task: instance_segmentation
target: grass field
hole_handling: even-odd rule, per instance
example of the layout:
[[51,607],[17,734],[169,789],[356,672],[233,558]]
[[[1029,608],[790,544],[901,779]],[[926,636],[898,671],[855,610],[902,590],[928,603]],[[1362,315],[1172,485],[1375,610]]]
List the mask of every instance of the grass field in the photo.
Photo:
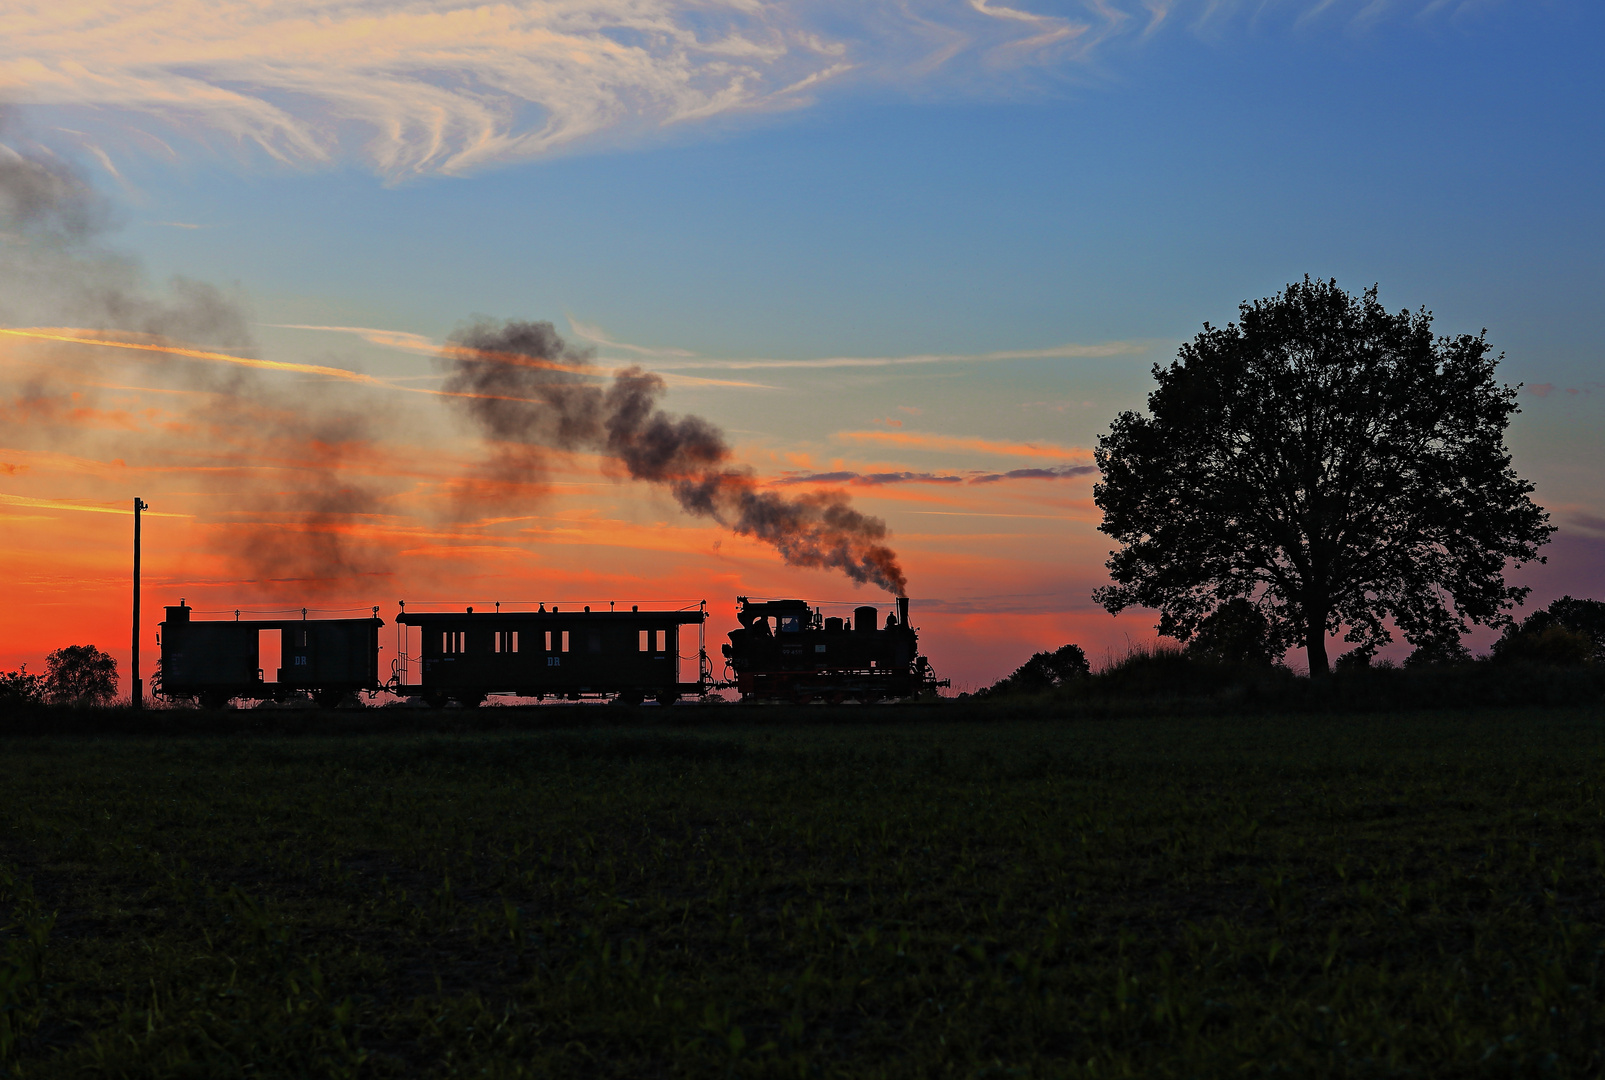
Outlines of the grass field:
[[1446,714],[937,723],[938,712],[863,711],[805,727],[798,712],[675,709],[676,726],[616,726],[536,730],[6,738],[0,752],[0,1076],[74,1076],[1598,1076],[1605,1065],[1605,712],[1580,710]]

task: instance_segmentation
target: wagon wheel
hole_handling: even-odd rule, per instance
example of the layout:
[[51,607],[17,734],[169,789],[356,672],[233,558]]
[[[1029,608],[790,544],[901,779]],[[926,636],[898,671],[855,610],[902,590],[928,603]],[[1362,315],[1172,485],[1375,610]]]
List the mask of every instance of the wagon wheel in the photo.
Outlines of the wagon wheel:
[[444,707],[446,703],[446,695],[435,692],[427,692],[422,695],[426,705],[432,709],[440,709]]
[[671,706],[677,703],[680,696],[678,691],[670,690],[662,690],[657,694],[655,699],[658,705],[665,707]]
[[619,692],[615,699],[615,703],[627,707],[632,707],[639,706],[643,700],[643,694],[638,688]]
[[841,690],[836,690],[830,694],[828,700],[831,705],[841,705],[846,701],[847,697],[846,693]]

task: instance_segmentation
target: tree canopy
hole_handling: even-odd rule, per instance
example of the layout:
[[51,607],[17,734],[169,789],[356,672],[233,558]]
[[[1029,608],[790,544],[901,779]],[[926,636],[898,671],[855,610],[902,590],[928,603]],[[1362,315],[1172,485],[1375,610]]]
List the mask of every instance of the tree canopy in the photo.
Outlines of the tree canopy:
[[983,691],[982,695],[1000,695],[1016,693],[1036,693],[1045,691],[1089,677],[1090,666],[1083,650],[1076,644],[1067,644],[1052,652],[1045,651],[1034,654],[1009,676]]
[[1159,610],[1159,632],[1186,642],[1221,605],[1241,598],[1264,614],[1276,650],[1302,644],[1313,676],[1328,674],[1326,636],[1344,628],[1346,639],[1370,650],[1391,639],[1388,620],[1416,647],[1451,653],[1469,622],[1501,625],[1528,591],[1505,583],[1506,565],[1531,561],[1553,531],[1546,513],[1528,497],[1533,487],[1514,472],[1504,439],[1518,388],[1500,384],[1486,334],[1437,337],[1428,311],[1388,313],[1372,287],[1360,297],[1307,277],[1273,297],[1240,306],[1239,321],[1221,329],[1207,324],[1166,369],[1156,365],[1147,414],[1122,412],[1095,452],[1102,476],[1093,494],[1104,515],[1100,529],[1122,544],[1107,563],[1113,581],[1094,595],[1112,613],[1137,605]]
[[1575,599],[1568,595],[1553,602],[1545,609],[1533,612],[1518,626],[1508,625],[1503,635],[1492,647],[1495,660],[1511,662],[1526,662],[1566,666],[1577,664],[1605,664],[1605,602],[1591,599]]
[[92,645],[74,645],[58,649],[47,655],[46,695],[51,704],[74,705],[101,705],[109,703],[116,695],[118,680],[116,659]]

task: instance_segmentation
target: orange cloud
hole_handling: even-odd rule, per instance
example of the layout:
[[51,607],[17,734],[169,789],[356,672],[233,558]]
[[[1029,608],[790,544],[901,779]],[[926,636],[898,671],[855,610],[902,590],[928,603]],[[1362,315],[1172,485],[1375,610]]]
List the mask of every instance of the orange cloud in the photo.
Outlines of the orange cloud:
[[256,369],[311,374],[377,386],[389,386],[383,380],[346,369],[318,365],[266,360],[213,351],[192,349],[178,346],[90,336],[92,332],[71,328],[38,327],[34,328],[0,328],[0,334],[32,340],[49,341],[169,355],[186,358],[233,364]]

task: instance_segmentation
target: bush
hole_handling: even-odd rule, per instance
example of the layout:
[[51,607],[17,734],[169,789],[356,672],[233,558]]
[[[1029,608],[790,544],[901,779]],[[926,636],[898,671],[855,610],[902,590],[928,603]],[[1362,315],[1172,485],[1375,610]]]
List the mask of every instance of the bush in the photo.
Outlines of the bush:
[[1130,647],[1125,655],[1113,661],[1092,678],[1092,691],[1101,696],[1115,698],[1167,697],[1178,698],[1260,697],[1282,693],[1295,678],[1289,670],[1264,657],[1247,654],[1248,658],[1238,662],[1229,661],[1213,648],[1194,648],[1157,642]]
[[[1345,672],[1350,673],[1370,669],[1373,665],[1376,649],[1375,645],[1363,645],[1339,655],[1333,666],[1334,672]],[[1383,661],[1381,666],[1392,667],[1391,661]]]
[[26,664],[18,671],[0,672],[0,704],[17,705],[33,705],[41,703],[46,695],[45,676],[28,673]]
[[1589,599],[1579,600],[1566,595],[1545,609],[1532,613],[1519,625],[1510,625],[1492,648],[1493,659],[1503,662],[1519,662],[1562,667],[1588,663],[1605,665],[1605,602]]
[[1270,624],[1265,615],[1246,599],[1238,598],[1227,602],[1202,621],[1187,647],[1187,654],[1193,658],[1213,663],[1267,667],[1275,661]]
[[1443,635],[1420,642],[1405,660],[1404,667],[1411,668],[1451,667],[1464,665],[1472,662],[1472,655],[1457,636]]
[[1551,667],[1575,667],[1592,663],[1595,655],[1595,645],[1588,635],[1567,628],[1561,625],[1550,625],[1542,629],[1523,629],[1496,642],[1495,657],[1501,663],[1525,663]]
[[1082,649],[1076,644],[1067,644],[1052,652],[1039,652],[1031,656],[1025,663],[1009,676],[981,692],[976,696],[986,696],[1016,693],[1039,693],[1087,678],[1090,672],[1090,666]]
[[116,697],[118,682],[116,659],[92,645],[65,646],[49,654],[45,679],[45,698],[52,705],[93,706],[110,704]]

